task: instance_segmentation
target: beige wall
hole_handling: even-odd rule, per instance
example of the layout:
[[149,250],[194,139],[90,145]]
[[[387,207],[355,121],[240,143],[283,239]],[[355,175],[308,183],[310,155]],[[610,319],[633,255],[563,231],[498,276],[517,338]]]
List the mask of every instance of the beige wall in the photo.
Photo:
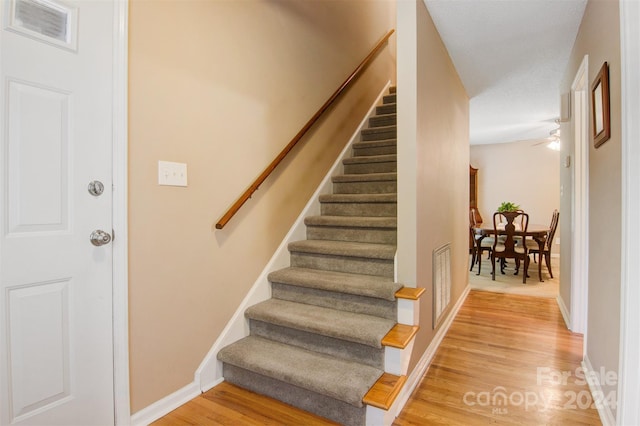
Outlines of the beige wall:
[[[376,1],[341,2],[325,1],[130,1],[129,204],[129,249],[131,406],[134,413],[192,382],[197,368],[309,198],[387,80],[394,80],[394,37],[367,72],[302,143],[222,231],[213,230],[216,220],[299,130],[395,22],[395,3]],[[188,163],[188,188],[157,186],[157,160]]]
[[[503,201],[510,201],[520,205],[529,215],[529,224],[549,224],[554,209],[560,209],[559,152],[548,149],[544,143],[537,145],[527,142],[517,142],[500,144],[476,145],[470,147],[470,164],[478,170],[478,209],[485,223],[491,223],[493,214]],[[559,246],[554,246],[552,252],[559,254]],[[561,223],[564,217],[561,211]],[[555,239],[560,237],[558,232]]]
[[[469,149],[468,124],[469,118],[468,97],[427,10],[423,2],[408,2],[411,6],[398,7],[398,16],[408,21],[407,26],[413,28],[418,37],[413,60],[410,52],[403,52],[409,57],[401,57],[402,46],[398,46],[398,69],[399,103],[399,123],[414,127],[409,130],[399,128],[399,172],[398,181],[414,179],[415,183],[408,185],[416,189],[413,194],[401,194],[406,198],[413,196],[416,208],[414,212],[401,210],[407,205],[400,206],[402,200],[399,192],[399,246],[407,241],[415,246],[415,284],[428,290],[421,299],[419,328],[409,369],[413,369],[431,342],[436,331],[432,327],[432,250],[451,242],[452,252],[451,260],[452,278],[451,307],[459,299],[468,283],[468,198],[469,194],[468,173]],[[404,87],[402,78],[407,78],[410,87],[415,86],[416,97],[409,95],[404,101],[400,99]],[[405,279],[412,280],[412,270],[403,271]],[[413,75],[403,68],[415,63]],[[414,114],[411,121],[403,115],[408,111]],[[405,248],[399,247],[398,257]],[[415,237],[410,234],[413,225]],[[400,18],[398,28],[402,31]]]
[[[617,372],[619,351],[621,239],[621,114],[620,54],[619,7],[617,0],[589,0],[580,28],[560,89],[562,93],[570,92],[571,85],[585,54],[589,55],[588,77],[591,84],[605,60],[609,65],[611,116],[611,138],[597,149],[592,148],[594,142],[590,139],[588,172],[589,188],[589,253],[587,345],[586,354],[596,372],[603,368],[608,371]],[[562,158],[573,153],[572,123],[568,123],[562,127],[563,137]],[[569,308],[568,300],[570,277],[568,268],[561,267],[561,295]],[[566,188],[572,188],[571,170],[561,171],[561,184]],[[568,193],[562,200],[562,205],[566,212],[570,207],[571,197]],[[611,391],[616,391],[616,383],[603,386],[606,395]],[[568,258],[568,244],[564,244],[562,258]]]

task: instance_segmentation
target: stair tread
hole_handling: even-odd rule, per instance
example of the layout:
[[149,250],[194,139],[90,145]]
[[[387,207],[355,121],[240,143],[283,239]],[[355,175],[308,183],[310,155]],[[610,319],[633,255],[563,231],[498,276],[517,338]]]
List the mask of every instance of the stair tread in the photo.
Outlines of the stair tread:
[[376,348],[382,348],[381,341],[395,325],[394,321],[378,317],[289,301],[276,299],[270,299],[252,306],[245,311],[245,316],[250,319],[262,321],[267,323],[334,338],[362,344]]
[[337,216],[322,215],[318,216],[307,216],[304,221],[306,226],[323,226],[338,227],[361,228],[397,228],[397,218],[388,216],[386,217],[374,217],[352,216]]
[[[382,113],[378,113],[374,115],[371,117],[370,118],[384,117],[388,117],[397,116],[397,112],[384,112]],[[392,105],[394,104],[384,104],[384,106]]]
[[336,291],[348,294],[370,297],[391,301],[395,300],[395,294],[401,285],[388,278],[377,276],[367,275],[292,267],[290,267],[270,273],[268,277],[269,281],[284,284],[330,291]]
[[400,299],[418,300],[425,291],[425,288],[419,287],[403,287],[397,291],[395,296]]
[[363,182],[382,181],[397,181],[397,172],[385,172],[383,173],[374,173],[352,174],[344,174],[333,176],[332,179],[333,183]]
[[320,202],[343,203],[397,203],[397,193],[382,193],[380,194],[326,194],[320,195],[319,200]]
[[325,240],[303,240],[289,243],[288,248],[290,252],[298,252],[339,256],[379,259],[386,260],[394,260],[396,249],[396,245],[352,242]]
[[369,148],[387,146],[393,146],[397,145],[397,139],[394,138],[392,139],[375,140],[369,141],[359,141],[353,143],[352,147],[356,149]]
[[393,328],[385,335],[381,342],[383,346],[388,346],[403,349],[407,347],[416,334],[419,328],[418,326],[407,325],[403,324],[395,324]]
[[368,405],[387,410],[392,406],[399,393],[406,381],[406,376],[398,376],[388,373],[384,373],[376,382],[363,398],[363,402]]
[[347,158],[343,160],[343,165],[358,164],[380,163],[385,162],[397,162],[397,154],[386,154],[384,155],[363,156],[351,157]]
[[370,366],[360,364],[356,362],[334,358],[330,356],[255,336],[248,336],[222,349],[218,354],[218,359],[223,362],[269,377],[289,383],[348,403],[357,407],[363,407],[363,397],[383,373],[383,371]]
[[390,131],[396,131],[397,129],[397,125],[386,125],[388,126],[383,126],[373,127],[362,129],[361,134],[366,135],[368,135],[380,133],[384,133]]
[[380,111],[392,111],[394,114],[398,109],[396,103],[391,103],[393,104],[387,104],[377,105],[376,108],[376,112],[379,114],[383,113]]

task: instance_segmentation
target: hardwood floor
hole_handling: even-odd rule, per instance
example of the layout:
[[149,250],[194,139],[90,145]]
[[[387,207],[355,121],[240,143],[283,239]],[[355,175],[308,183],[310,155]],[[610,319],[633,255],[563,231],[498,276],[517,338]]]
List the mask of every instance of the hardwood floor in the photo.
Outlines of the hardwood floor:
[[281,402],[243,389],[231,384],[224,382],[153,423],[154,426],[212,425],[226,425],[230,426],[247,425],[270,425],[305,426],[338,425],[336,423],[295,408]]
[[591,407],[591,395],[586,383],[581,383],[582,373],[579,369],[582,357],[582,337],[567,331],[555,299],[495,293],[471,291],[444,339],[426,374],[394,424],[399,426],[412,425],[484,425],[488,424],[547,425],[600,425],[597,409]]
[[[601,425],[586,383],[581,383],[582,336],[571,333],[566,329],[555,300],[516,295],[471,291],[438,350],[426,374],[394,424],[399,426],[418,425],[484,425],[488,424],[547,425]],[[175,410],[153,424],[157,426],[205,425],[333,425],[334,423],[266,397],[223,383]]]

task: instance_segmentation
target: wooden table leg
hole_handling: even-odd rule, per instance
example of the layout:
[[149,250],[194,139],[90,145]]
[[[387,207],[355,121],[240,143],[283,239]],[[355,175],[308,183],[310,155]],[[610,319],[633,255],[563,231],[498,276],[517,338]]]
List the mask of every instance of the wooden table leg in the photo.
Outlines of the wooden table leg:
[[542,278],[541,271],[542,270],[541,263],[541,256],[543,252],[545,241],[544,239],[537,238],[535,239],[538,244],[539,251],[538,260],[538,266],[539,280],[540,282],[544,282]]
[[485,235],[480,235],[480,237],[476,239],[473,240],[475,240],[477,245],[476,252],[477,257],[478,261],[478,271],[476,275],[480,275],[481,271],[482,257],[482,252],[481,247],[482,241],[485,237]]

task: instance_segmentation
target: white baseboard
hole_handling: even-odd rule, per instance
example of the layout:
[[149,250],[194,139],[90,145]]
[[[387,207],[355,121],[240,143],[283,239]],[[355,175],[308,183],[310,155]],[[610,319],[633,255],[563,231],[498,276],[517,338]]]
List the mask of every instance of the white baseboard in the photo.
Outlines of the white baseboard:
[[557,295],[556,299],[558,306],[560,310],[566,326],[570,331],[571,329],[571,323],[570,319],[571,317],[569,311],[560,295]]
[[394,404],[394,411],[393,416],[395,417],[400,414],[416,387],[426,372],[435,354],[448,330],[465,300],[470,290],[470,286],[467,285],[460,297],[447,316],[442,322],[440,327],[426,350],[408,378],[405,385],[397,399],[398,405]]
[[196,379],[203,392],[210,389],[222,380],[222,363],[217,360],[217,353],[224,347],[241,339],[249,334],[248,322],[244,316],[244,312],[247,308],[271,297],[271,288],[267,278],[268,274],[276,270],[290,266],[290,255],[287,247],[290,242],[306,239],[306,227],[304,223],[305,216],[320,215],[319,195],[332,193],[332,176],[343,173],[343,167],[342,160],[350,156],[352,144],[359,140],[361,130],[367,126],[369,118],[375,115],[375,107],[379,104],[392,82],[388,81],[383,88],[341,153],[305,207],[252,287],[218,338],[214,343],[195,373]]
[[133,426],[146,426],[196,397],[201,394],[200,387],[197,382],[194,381],[188,385],[139,411],[132,415],[130,424]]
[[[607,399],[602,388],[599,380],[600,376],[599,372],[594,371],[589,359],[585,354],[582,364],[582,366],[585,376],[587,382],[592,395],[604,395],[604,398],[592,398],[598,401],[604,400],[605,402]],[[616,420],[611,408],[608,404],[596,404],[597,409],[603,426],[616,426]]]

